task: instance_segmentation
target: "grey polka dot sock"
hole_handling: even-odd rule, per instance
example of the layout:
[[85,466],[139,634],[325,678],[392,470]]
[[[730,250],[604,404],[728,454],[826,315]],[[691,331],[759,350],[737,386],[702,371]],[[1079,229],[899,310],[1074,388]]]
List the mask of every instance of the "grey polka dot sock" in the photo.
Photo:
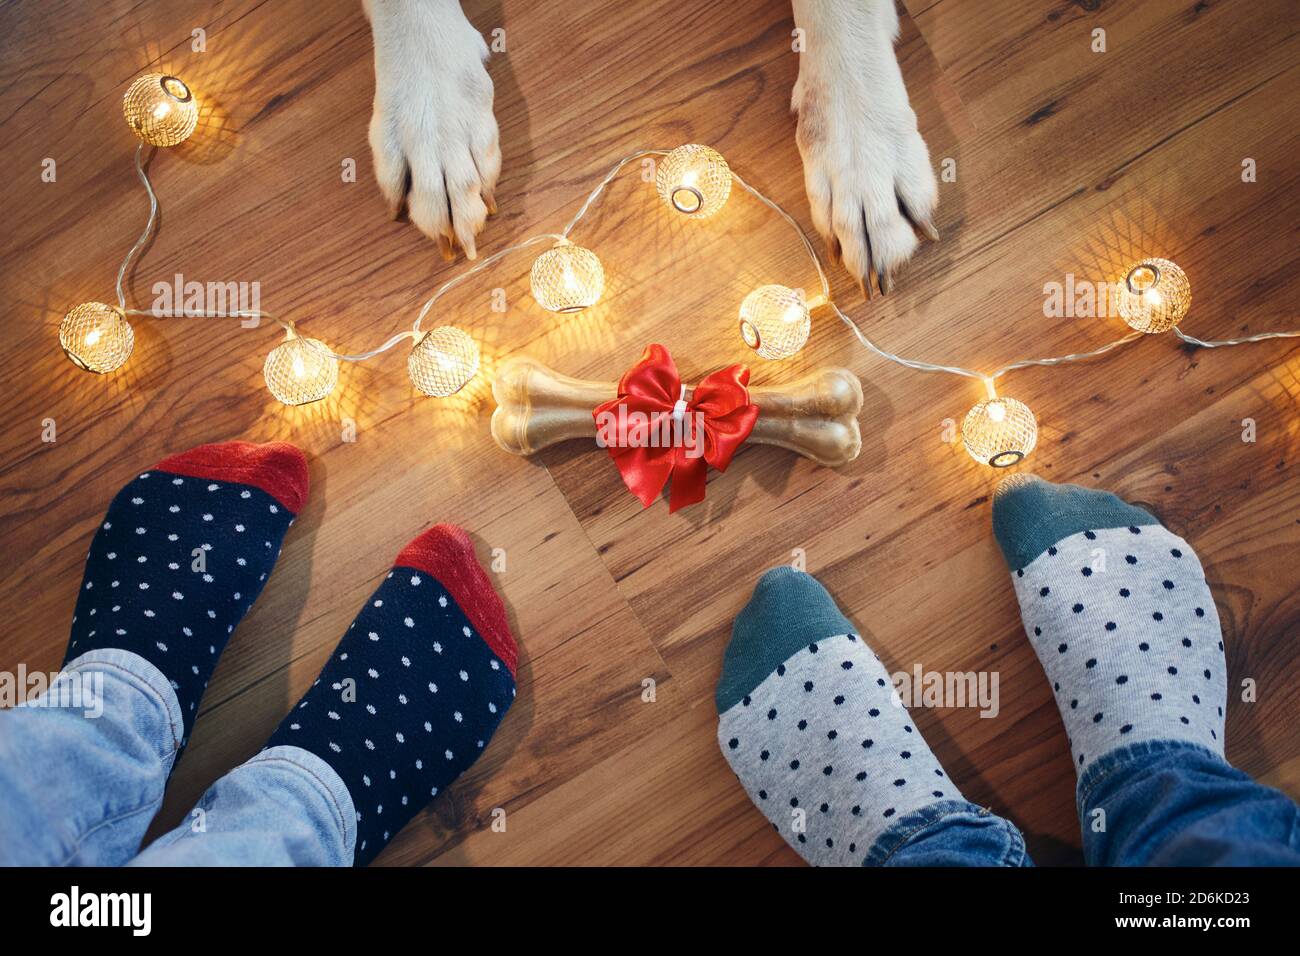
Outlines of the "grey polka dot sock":
[[1226,671],[1219,619],[1200,564],[1190,545],[1160,525],[1152,515],[1110,494],[1073,485],[1056,485],[1026,473],[1004,480],[994,496],[993,528],[1011,572],[1026,631],[1052,685],[1079,773],[1110,750],[1140,741],[1175,740],[1199,744],[1222,757]]
[[810,575],[785,567],[772,570],[761,577],[750,601],[735,620],[716,695],[721,750],[753,801],[797,852],[813,865],[861,865],[877,838],[907,814],[942,800],[962,800],[902,707],[882,663],[855,633],[824,588]]

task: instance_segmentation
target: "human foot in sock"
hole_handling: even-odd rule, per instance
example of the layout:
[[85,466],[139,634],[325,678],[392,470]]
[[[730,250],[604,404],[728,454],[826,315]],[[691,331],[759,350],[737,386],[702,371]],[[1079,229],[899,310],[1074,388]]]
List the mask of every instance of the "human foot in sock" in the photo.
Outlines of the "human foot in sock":
[[1216,608],[1197,557],[1187,542],[1165,529],[1152,515],[1108,493],[1072,485],[1056,485],[1026,473],[1001,482],[992,503],[994,532],[1011,571],[1025,629],[1053,687],[1079,773],[1109,751],[1141,741],[1170,740],[1198,744],[1222,757],[1226,676],[1224,650]]
[[183,741],[188,739],[200,698],[230,634],[260,592],[279,553],[284,534],[308,496],[308,474],[305,458],[297,448],[281,441],[262,444],[236,441],[201,446],[165,459],[127,484],[116,496],[92,541],[77,602],[64,666],[91,650],[117,648],[140,655],[159,669],[177,694],[183,717]]
[[399,555],[394,566],[353,622],[313,685],[269,739],[267,748],[289,744],[315,753],[336,771],[352,795],[357,817],[356,865],[367,865],[402,827],[479,757],[514,698],[517,650],[499,597],[475,558],[473,546],[463,529],[439,524],[415,538]]
[[884,665],[855,633],[826,590],[810,575],[783,566],[761,576],[750,601],[736,618],[716,694],[721,750],[753,801],[802,858],[815,865],[861,865],[878,838],[905,817],[937,803],[963,800],[902,707]]

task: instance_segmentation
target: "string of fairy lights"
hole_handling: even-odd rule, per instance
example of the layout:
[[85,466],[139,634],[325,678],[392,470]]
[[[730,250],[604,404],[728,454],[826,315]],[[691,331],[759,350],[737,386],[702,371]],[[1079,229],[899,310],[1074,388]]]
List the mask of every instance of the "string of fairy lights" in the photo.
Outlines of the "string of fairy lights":
[[998,468],[1013,466],[1033,451],[1039,434],[1034,414],[1022,401],[997,394],[996,381],[1009,372],[1035,366],[1055,366],[1101,356],[1141,337],[1171,331],[1187,344],[1209,349],[1300,335],[1300,331],[1267,332],[1240,338],[1205,342],[1178,329],[1191,304],[1191,287],[1185,272],[1168,259],[1149,258],[1133,266],[1116,286],[1117,311],[1132,331],[1091,351],[1012,362],[988,373],[908,358],[879,348],[833,300],[829,279],[807,234],[787,211],[732,170],[724,158],[710,147],[690,143],[671,150],[642,150],[621,159],[595,187],[562,232],[538,234],[493,253],[441,285],[424,304],[412,326],[369,352],[341,354],[317,339],[300,334],[294,323],[259,310],[165,312],[128,308],[123,283],[131,263],[147,242],[157,221],[158,201],[143,165],[144,146],[169,147],[185,141],[197,127],[198,105],[191,89],[175,75],[147,74],[134,81],[122,100],[125,120],[141,141],[135,153],[135,168],[151,202],[145,229],[122,263],[117,275],[116,306],[94,301],[78,305],[65,315],[59,327],[60,342],[67,356],[83,370],[105,374],[121,367],[131,355],[135,337],[126,316],[257,318],[277,322],[286,338],[270,352],[262,369],[267,387],[280,402],[294,407],[327,397],[337,384],[340,362],[361,362],[411,340],[407,366],[412,385],[427,396],[446,397],[459,391],[479,373],[479,344],[463,330],[449,324],[425,330],[421,325],[441,296],[511,253],[543,243],[553,244],[534,259],[530,274],[530,290],[537,304],[554,313],[574,313],[595,305],[604,291],[606,275],[596,253],[569,240],[569,235],[627,163],[650,156],[658,156],[655,189],[672,211],[691,219],[706,219],[724,208],[734,183],[771,209],[794,230],[817,274],[821,292],[810,299],[800,290],[777,284],[762,285],[745,296],[739,308],[740,337],[761,359],[780,360],[800,352],[810,335],[812,310],[831,309],[865,348],[887,361],[918,371],[952,374],[981,381],[987,394],[966,413],[960,430],[965,447],[974,460]]

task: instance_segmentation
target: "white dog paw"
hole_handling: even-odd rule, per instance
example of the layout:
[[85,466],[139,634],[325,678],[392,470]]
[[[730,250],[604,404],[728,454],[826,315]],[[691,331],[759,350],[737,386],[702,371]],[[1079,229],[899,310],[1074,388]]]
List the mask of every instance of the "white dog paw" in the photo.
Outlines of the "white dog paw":
[[937,185],[925,143],[920,136],[891,44],[898,25],[858,20],[852,23],[819,21],[814,14],[791,103],[798,118],[797,135],[813,223],[829,245],[833,258],[840,259],[858,279],[866,296],[871,296],[871,273],[875,272],[882,294],[891,290],[895,273],[919,246],[918,233],[937,240],[933,217],[937,201]]
[[497,123],[492,110],[494,89],[484,64],[489,52],[482,37],[465,18],[455,0],[364,0],[374,35],[376,87],[369,137],[377,182],[395,218],[405,205],[411,219],[427,236],[437,239],[444,258],[452,259],[457,243],[471,260],[477,256],[475,237],[483,228],[487,215],[496,211],[493,195],[501,165]]

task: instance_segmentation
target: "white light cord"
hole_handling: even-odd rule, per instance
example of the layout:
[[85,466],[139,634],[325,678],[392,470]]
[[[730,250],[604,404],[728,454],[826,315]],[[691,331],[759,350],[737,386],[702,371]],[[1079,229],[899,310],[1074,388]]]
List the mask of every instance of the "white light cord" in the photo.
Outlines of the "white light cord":
[[[1012,362],[988,374],[965,368],[906,358],[878,347],[832,299],[829,279],[808,236],[792,214],[732,170],[733,181],[780,216],[794,230],[817,273],[823,301],[810,303],[810,309],[828,305],[864,347],[884,360],[918,371],[945,373],[984,381],[988,385],[1010,371],[1036,366],[1055,366],[1097,357],[1144,336],[1136,331],[1090,351]],[[443,283],[423,305],[411,330],[398,333],[378,348],[357,354],[344,354],[325,348],[326,354],[340,361],[357,362],[368,360],[409,339],[417,342],[425,335],[420,326],[440,296],[510,254],[544,241],[563,243],[608,186],[628,164],[643,157],[668,155],[668,150],[645,148],[620,159],[594,188],[561,233],[536,234],[489,255],[470,268]],[[119,306],[124,314],[166,317],[245,318],[269,319],[283,327],[288,338],[299,336],[294,323],[265,312],[253,310],[225,312],[203,311],[164,312],[156,310],[127,309],[123,285],[128,267],[150,237],[157,221],[158,201],[142,162],[143,141],[135,153],[135,169],[148,194],[151,209],[143,232],[127,254],[118,271],[116,289]],[[1172,331],[1182,341],[1202,348],[1217,348],[1274,339],[1300,337],[1300,331],[1266,332],[1240,338],[1206,341],[1186,334],[1176,327]]]
[[[351,362],[360,362],[374,357],[394,347],[407,339],[413,339],[418,340],[419,336],[416,331],[404,331],[395,335],[382,345],[375,349],[365,352],[353,354],[340,354],[326,347],[322,350],[336,360]],[[315,345],[317,351],[321,351],[321,345]],[[296,336],[296,331],[290,333],[290,337]]]
[[561,235],[566,239],[572,230],[588,211],[594,202],[628,163],[640,158],[652,155],[667,155],[668,150],[646,149],[629,155],[619,160],[599,184],[591,191],[586,200],[563,230]]
[[[774,211],[788,223],[795,231],[802,243],[810,260],[817,271],[823,297],[832,305],[831,298],[830,283],[811,242],[797,221],[778,203],[768,197],[733,171],[731,175],[735,182]],[[875,351],[875,346],[868,346]]]
[[507,255],[542,241],[562,243],[567,241],[564,235],[546,233],[533,236],[513,245],[504,248],[488,256],[469,269],[444,283],[425,303],[415,321],[412,332],[417,338],[421,336],[421,323],[437,300],[445,293],[470,277],[485,269]]
[[148,195],[150,203],[150,210],[147,222],[142,233],[125,257],[118,271],[116,283],[116,291],[119,309],[125,310],[126,302],[123,286],[125,275],[132,260],[145,244],[152,232],[156,222],[159,205],[158,200],[142,163],[142,154],[145,143],[141,141],[138,145],[134,159],[136,171]]
[[989,379],[995,379],[1007,372],[1022,368],[1037,366],[1053,366],[1071,362],[1083,360],[1103,354],[1127,343],[1143,337],[1144,333],[1137,331],[1133,331],[1121,338],[1090,351],[1049,358],[1022,360],[1002,367],[991,374]]
[[839,318],[850,328],[861,344],[885,360],[919,371],[946,373],[983,380],[989,377],[973,370],[953,366],[945,366],[906,358],[881,349],[865,335],[855,321],[848,316],[832,301],[829,304]]
[[871,341],[852,318],[845,314],[831,298],[829,281],[811,241],[793,216],[780,205],[744,180],[739,174],[733,173],[733,179],[744,189],[775,211],[795,230],[817,272],[826,302],[855,335],[861,344],[883,359],[919,371],[940,372],[983,380],[994,380],[1011,370],[1038,365],[1056,365],[1088,358],[1099,355],[1141,336],[1138,331],[1091,351],[1050,358],[1025,360],[1005,366],[988,375],[969,369],[914,360],[884,350]]
[[[123,286],[126,273],[132,261],[150,237],[156,223],[159,206],[157,197],[143,165],[142,155],[145,142],[138,145],[135,155],[135,168],[150,200],[150,212],[143,231],[120,265],[117,276],[116,291],[120,310],[123,314],[175,318],[245,318],[270,320],[284,328],[289,338],[298,334],[293,323],[260,310],[217,311],[213,310],[186,310],[176,311],[128,309]],[[325,352],[337,360],[355,362],[367,360],[387,351],[406,339],[418,338],[418,319],[416,331],[399,333],[375,350],[352,355],[342,354],[326,348]],[[459,279],[454,279],[430,300],[430,304],[444,291]]]
[[1173,331],[1181,340],[1193,345],[1206,348],[1213,348],[1243,344],[1278,338],[1300,337],[1300,331],[1288,331],[1266,332],[1240,338],[1212,341],[1207,341],[1187,335],[1175,327]]

